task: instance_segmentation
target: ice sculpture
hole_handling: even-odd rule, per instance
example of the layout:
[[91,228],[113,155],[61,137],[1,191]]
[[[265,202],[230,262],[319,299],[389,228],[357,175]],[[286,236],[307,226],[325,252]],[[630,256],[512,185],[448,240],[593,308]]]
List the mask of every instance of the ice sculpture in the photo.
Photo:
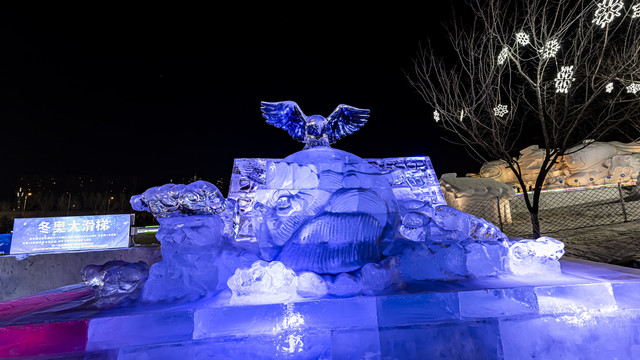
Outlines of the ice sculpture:
[[263,115],[269,124],[287,130],[292,137],[296,140],[305,143],[305,149],[317,146],[328,146],[334,143],[342,137],[354,132],[364,125],[368,117],[369,110],[357,108],[343,104],[338,106],[327,118],[320,115],[312,115],[307,117],[296,103],[292,101],[284,101],[280,102],[261,102]]
[[[279,260],[296,271],[310,271],[323,274],[336,274],[357,270],[367,263],[380,261],[401,239],[394,239],[393,227],[401,224],[403,215],[405,224],[412,216],[419,218],[432,208],[425,204],[444,203],[434,172],[426,158],[364,160],[343,151],[326,147],[317,147],[296,153],[282,160],[268,159],[238,159],[234,167],[229,196],[240,204],[240,215],[237,242],[239,246],[256,248],[265,260]],[[410,208],[409,215],[399,212],[399,206],[406,203]],[[254,176],[254,172],[266,174],[262,178]],[[406,198],[405,202],[399,205],[397,198]],[[414,223],[411,228],[423,228]]]
[[[162,244],[163,261],[152,266],[144,292],[145,301],[188,301],[207,296],[229,296],[229,304],[275,303],[328,296],[344,297],[398,290],[410,283],[424,281],[449,281],[467,278],[522,273],[527,264],[556,263],[563,248],[550,250],[555,243],[549,239],[533,240],[510,240],[490,222],[446,205],[438,180],[427,157],[364,159],[329,146],[339,138],[356,130],[365,123],[369,111],[341,105],[326,119],[317,115],[306,117],[294,102],[262,103],[263,114],[269,123],[287,130],[295,139],[306,143],[305,149],[282,159],[235,159],[227,200],[213,184],[200,181],[185,185],[168,184],[150,189],[131,199],[133,209],[153,212],[161,225],[157,236]],[[547,271],[551,265],[535,267]]]
[[507,267],[513,275],[522,275],[547,272],[551,273],[560,271],[557,260],[564,254],[564,244],[557,240],[547,237],[541,237],[535,241],[529,240],[524,240],[513,243],[509,249],[509,256],[506,257],[507,263]]
[[158,218],[195,215],[218,214],[224,211],[225,207],[225,199],[218,189],[210,183],[203,181],[196,181],[187,185],[177,184],[179,185],[167,184],[162,186],[150,188],[141,195],[134,196],[131,200],[132,209],[139,211],[150,211]]
[[98,308],[111,308],[121,305],[127,301],[137,300],[141,289],[148,276],[148,268],[147,264],[141,261],[137,263],[131,263],[119,261],[110,261],[102,265],[87,265],[82,270],[82,278],[85,283],[97,290],[97,294],[96,299],[93,305]]
[[[181,203],[159,206],[153,202],[167,197],[163,192],[174,193],[173,198],[182,198],[174,189],[188,189],[189,185],[163,186],[151,189],[131,201],[138,208],[158,212],[161,227],[157,237],[162,242],[163,261],[152,266],[144,292],[145,301],[187,301],[230,292],[229,304],[273,303],[328,296],[341,297],[392,291],[415,281],[448,281],[474,277],[506,275],[521,272],[525,263],[557,262],[558,253],[509,251],[520,242],[532,247],[549,245],[547,240],[510,240],[491,223],[446,205],[428,157],[365,160],[347,152],[327,147],[314,147],[293,154],[285,159],[236,159],[228,199],[220,199],[214,185],[202,182],[196,187],[216,204],[225,204],[224,211],[203,203],[204,214],[191,216]],[[510,262],[507,258],[516,255],[519,259]]]
[[227,281],[228,286],[232,291],[233,296],[230,301],[231,304],[272,303],[282,303],[293,300],[293,296],[296,294],[298,281],[295,273],[279,261],[266,262],[261,260],[254,263],[249,269],[237,269],[234,274]]

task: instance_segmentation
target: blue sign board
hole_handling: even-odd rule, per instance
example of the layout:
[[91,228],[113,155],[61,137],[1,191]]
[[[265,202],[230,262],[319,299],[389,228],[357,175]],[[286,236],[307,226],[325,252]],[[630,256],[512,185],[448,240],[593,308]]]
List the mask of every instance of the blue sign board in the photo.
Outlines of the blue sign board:
[[10,248],[11,238],[11,234],[0,234],[0,255],[5,254],[9,254]]
[[10,254],[28,253],[54,251],[81,250],[115,248],[128,247],[130,234],[131,218],[130,214],[120,214],[118,215],[82,216],[64,217],[20,218],[15,218],[10,250]]

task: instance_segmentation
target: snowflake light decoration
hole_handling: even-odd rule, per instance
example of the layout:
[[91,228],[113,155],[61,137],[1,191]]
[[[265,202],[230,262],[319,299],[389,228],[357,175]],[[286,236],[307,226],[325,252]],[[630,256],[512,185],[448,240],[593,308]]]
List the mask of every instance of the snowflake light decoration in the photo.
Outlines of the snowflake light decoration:
[[639,18],[640,16],[640,4],[635,4],[637,5],[632,6],[633,13],[631,17],[634,18]]
[[539,52],[541,53],[542,58],[548,58],[555,57],[556,54],[560,47],[558,40],[554,39],[547,41],[544,46]]
[[573,66],[562,66],[560,71],[559,71],[555,80],[556,92],[559,93],[568,93],[568,90],[571,85],[572,81],[574,81],[573,74]]
[[523,32],[520,32],[515,35],[516,36],[516,40],[520,45],[524,46],[530,44],[529,35]]
[[612,22],[615,18],[621,15],[621,11],[624,5],[622,0],[603,0],[602,2],[597,4],[598,7],[595,13],[595,17],[592,21],[602,28],[604,28],[608,24]]
[[498,55],[497,62],[498,65],[502,65],[506,60],[508,56],[509,51],[507,47],[505,46]]
[[614,87],[612,82],[611,82],[606,85],[605,90],[607,93],[611,93],[613,91],[613,87]]
[[507,105],[502,104],[498,104],[493,110],[494,110],[494,115],[499,116],[497,117],[502,117],[508,113],[508,109]]
[[628,93],[637,94],[635,93],[640,92],[640,83],[633,83],[626,87]]
[[433,113],[433,117],[436,123],[440,121],[440,114],[438,110],[435,110]]

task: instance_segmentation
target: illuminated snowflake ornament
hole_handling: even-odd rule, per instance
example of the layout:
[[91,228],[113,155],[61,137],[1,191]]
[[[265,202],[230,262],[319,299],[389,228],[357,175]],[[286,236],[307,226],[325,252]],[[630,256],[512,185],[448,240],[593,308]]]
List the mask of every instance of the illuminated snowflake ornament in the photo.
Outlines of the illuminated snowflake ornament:
[[608,24],[612,22],[615,18],[621,16],[621,11],[624,5],[621,0],[603,0],[601,3],[597,4],[598,7],[595,13],[595,17],[592,21],[602,28],[604,28]]
[[516,39],[516,40],[520,45],[525,46],[529,44],[530,42],[529,35],[523,32],[520,32],[515,35]]
[[433,117],[436,123],[440,121],[441,120],[440,117],[440,113],[436,109],[433,113]]
[[506,60],[508,56],[509,52],[508,48],[505,46],[498,55],[497,62],[498,65],[502,65]]
[[634,18],[639,18],[640,16],[640,4],[639,4],[632,6],[632,8],[633,12],[631,17]]
[[626,87],[628,93],[637,94],[635,93],[640,92],[640,83],[633,83]]
[[573,75],[573,66],[562,66],[560,71],[559,71],[555,80],[556,92],[559,93],[568,93],[568,90],[574,80]]
[[497,117],[502,117],[508,113],[508,109],[507,105],[501,104],[500,104],[494,108],[494,115],[499,116]]
[[614,87],[612,82],[611,82],[606,85],[605,90],[607,93],[611,93],[613,91],[613,87]]
[[541,53],[542,58],[548,58],[555,57],[555,56],[558,51],[560,47],[558,40],[554,39],[553,39],[546,42],[543,48],[538,51]]

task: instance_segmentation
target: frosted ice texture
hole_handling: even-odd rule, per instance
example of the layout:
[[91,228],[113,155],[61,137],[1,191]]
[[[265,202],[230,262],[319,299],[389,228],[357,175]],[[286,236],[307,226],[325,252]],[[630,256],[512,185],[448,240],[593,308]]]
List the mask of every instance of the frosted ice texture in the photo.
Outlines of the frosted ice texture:
[[258,259],[256,255],[233,246],[231,234],[227,231],[229,219],[233,219],[236,207],[234,201],[226,201],[227,207],[224,212],[216,215],[198,215],[182,217],[166,217],[157,219],[160,224],[160,228],[156,236],[161,243],[162,260],[151,267],[148,279],[143,291],[143,300],[150,302],[165,302],[192,301],[208,295],[214,295],[228,288],[226,284],[227,279],[239,268],[249,266]]
[[277,261],[267,262],[261,260],[254,263],[249,269],[237,269],[234,274],[228,279],[227,284],[233,293],[230,303],[236,304],[282,303],[293,299],[296,293],[297,285],[297,279],[296,274],[282,263]]
[[213,184],[200,180],[187,185],[179,184],[166,184],[162,186],[150,188],[141,195],[133,196],[130,201],[133,209],[139,211],[148,211],[152,213],[158,218],[181,216],[216,214],[223,212],[225,208],[225,199],[219,190]]
[[[328,148],[315,148],[296,153],[285,159],[236,159],[228,198],[237,200],[240,209],[239,230],[235,242],[256,248],[265,260],[279,260],[298,271],[310,271],[326,274],[337,274],[360,269],[366,263],[376,263],[386,256],[399,252],[395,248],[404,241],[425,241],[428,233],[427,225],[434,204],[445,204],[439,184],[428,158],[422,157],[378,159],[365,160],[340,150]],[[397,237],[395,233],[399,221],[403,221],[401,237]]]
[[284,129],[296,140],[305,143],[305,149],[316,147],[327,147],[343,137],[356,131],[365,124],[369,115],[369,110],[356,108],[345,104],[340,105],[327,117],[320,115],[316,115],[306,116],[298,105],[294,101],[266,102],[262,101],[261,106],[263,116],[268,124]]
[[102,265],[87,265],[81,269],[83,282],[97,290],[97,297],[93,306],[103,309],[115,307],[121,305],[130,300],[135,300],[139,297],[140,290],[147,279],[149,273],[147,264],[141,261],[137,263],[131,263],[119,260],[114,261],[110,261]]
[[548,237],[542,237],[535,240],[522,240],[512,243],[509,248],[509,253],[506,258],[507,262],[507,267],[512,274],[517,275],[523,275],[535,273],[552,272],[556,272],[560,270],[558,260],[564,253],[564,244],[558,240]]
[[559,271],[558,258],[563,255],[562,243],[550,238],[510,240],[492,223],[446,205],[436,176],[427,157],[376,159],[365,160],[347,152],[327,147],[316,147],[295,153],[284,159],[235,159],[228,199],[224,199],[216,187],[203,181],[187,185],[166,185],[148,190],[131,201],[135,209],[152,211],[162,226],[157,236],[162,244],[163,261],[152,266],[145,294],[145,300],[156,301],[190,300],[231,290],[232,303],[278,302],[306,297],[338,296],[345,297],[361,294],[377,294],[401,289],[406,283],[425,281],[446,281],[467,278],[536,272]]
[[[296,153],[283,160],[265,159],[263,163],[248,159],[236,160],[229,197],[238,201],[240,210],[239,229],[236,241],[244,246],[256,248],[263,260],[279,260],[297,272],[310,271],[321,274],[336,274],[360,269],[365,263],[382,261],[384,247],[392,242],[392,228],[395,221],[397,204],[386,173],[380,171],[362,159],[340,150],[328,148],[313,148]],[[265,165],[264,177],[255,180],[256,165]]]

